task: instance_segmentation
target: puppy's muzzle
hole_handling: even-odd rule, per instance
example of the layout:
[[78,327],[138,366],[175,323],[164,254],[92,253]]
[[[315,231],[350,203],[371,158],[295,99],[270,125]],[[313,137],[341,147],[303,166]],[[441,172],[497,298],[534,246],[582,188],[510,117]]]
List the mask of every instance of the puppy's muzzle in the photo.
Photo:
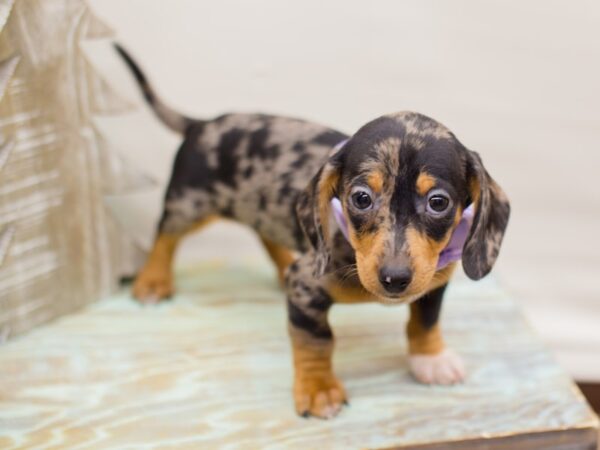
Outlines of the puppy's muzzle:
[[379,281],[388,294],[397,295],[405,291],[412,281],[412,271],[406,267],[401,267],[383,266],[379,272]]

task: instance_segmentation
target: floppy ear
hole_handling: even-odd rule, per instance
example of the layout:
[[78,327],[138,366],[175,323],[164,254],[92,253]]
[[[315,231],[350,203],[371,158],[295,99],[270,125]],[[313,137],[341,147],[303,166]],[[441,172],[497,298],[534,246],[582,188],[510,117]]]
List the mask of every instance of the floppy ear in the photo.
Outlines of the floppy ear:
[[331,200],[335,195],[337,186],[340,178],[341,160],[339,151],[331,157],[312,179],[299,197],[296,206],[296,212],[299,223],[306,236],[311,247],[316,251],[316,264],[314,276],[319,277],[325,273],[330,257],[330,243],[329,226],[331,206]]
[[486,171],[478,154],[467,149],[467,177],[469,185],[470,196],[475,208],[475,214],[469,234],[463,248],[462,262],[463,268],[468,277],[474,280],[479,280],[490,272],[498,256],[502,240],[508,223],[510,212],[510,205],[507,197],[500,187]]

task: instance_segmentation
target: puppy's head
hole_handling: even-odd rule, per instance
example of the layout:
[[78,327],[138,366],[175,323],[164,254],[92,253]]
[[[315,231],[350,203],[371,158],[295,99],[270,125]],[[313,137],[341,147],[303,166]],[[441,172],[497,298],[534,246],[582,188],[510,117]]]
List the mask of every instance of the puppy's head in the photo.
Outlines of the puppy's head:
[[473,279],[480,279],[490,271],[498,255],[510,210],[507,197],[486,171],[478,155],[466,149],[449,130],[434,120],[416,113],[398,113],[379,118],[363,126],[320,170],[300,197],[297,210],[301,224],[318,256],[317,275],[325,273],[330,252],[330,201],[334,196],[339,198],[348,224],[350,242],[355,252],[358,275],[364,287],[383,301],[400,302],[412,300],[430,290],[435,280],[439,254],[446,246],[466,207],[472,203],[475,210],[474,220],[463,250],[462,264],[467,275]]

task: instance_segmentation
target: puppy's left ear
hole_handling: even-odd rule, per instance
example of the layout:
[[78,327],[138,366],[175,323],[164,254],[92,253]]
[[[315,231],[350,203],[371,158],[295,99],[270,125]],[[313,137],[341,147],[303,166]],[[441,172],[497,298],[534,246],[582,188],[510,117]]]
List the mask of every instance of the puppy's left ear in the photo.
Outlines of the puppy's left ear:
[[297,217],[303,231],[316,255],[315,277],[322,276],[326,271],[330,258],[330,233],[329,226],[331,207],[331,201],[335,195],[340,176],[342,162],[341,157],[342,150],[332,155],[312,179],[299,197],[296,206]]
[[497,258],[510,215],[510,205],[507,197],[498,184],[493,180],[484,167],[479,155],[472,151],[467,150],[467,177],[471,199],[474,205],[475,213],[471,228],[463,249],[462,264],[464,270],[468,277],[474,280],[479,280],[490,272]]

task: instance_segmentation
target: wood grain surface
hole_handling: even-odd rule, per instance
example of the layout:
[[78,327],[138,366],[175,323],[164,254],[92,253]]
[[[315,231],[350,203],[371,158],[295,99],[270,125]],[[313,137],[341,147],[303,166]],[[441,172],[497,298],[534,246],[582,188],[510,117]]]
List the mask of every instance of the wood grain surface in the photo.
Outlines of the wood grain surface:
[[408,308],[374,304],[334,306],[331,321],[338,339],[334,364],[350,395],[350,406],[331,422],[296,417],[290,393],[292,376],[284,300],[271,267],[249,263],[234,266],[216,263],[181,269],[178,273],[179,294],[173,301],[154,307],[141,307],[124,292],[9,342],[0,348],[0,449],[117,448],[121,449],[276,448],[400,448],[428,444],[437,449],[477,442],[486,444],[462,448],[519,448],[518,439],[544,436],[566,444],[554,447],[544,444],[543,448],[586,449],[594,445],[598,421],[577,389],[525,323],[515,305],[491,278],[475,283],[459,278],[450,287],[443,314],[443,328],[449,344],[464,357],[470,374],[465,384],[455,387],[430,387],[417,384],[407,372],[406,342],[403,330]]

